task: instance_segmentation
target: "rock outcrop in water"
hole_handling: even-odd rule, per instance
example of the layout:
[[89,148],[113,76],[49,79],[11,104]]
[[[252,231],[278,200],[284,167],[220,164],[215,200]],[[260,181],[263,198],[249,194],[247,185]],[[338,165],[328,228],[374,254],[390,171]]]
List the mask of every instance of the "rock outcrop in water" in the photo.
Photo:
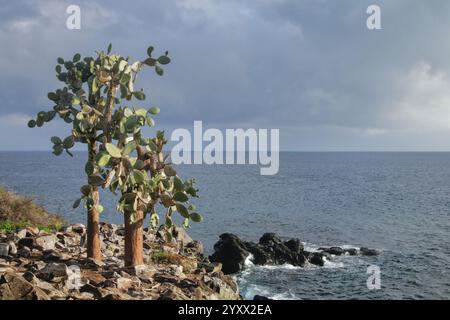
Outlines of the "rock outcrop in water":
[[103,240],[103,248],[104,260],[100,262],[86,258],[85,250],[86,230],[84,225],[79,224],[69,226],[60,232],[50,233],[34,228],[26,228],[13,233],[0,231],[0,300],[11,299],[36,299],[40,300],[57,299],[79,299],[84,300],[105,299],[227,299],[232,300],[241,299],[235,279],[222,273],[220,264],[212,264],[203,254],[203,247],[200,242],[192,240],[183,229],[177,228],[176,237],[170,242],[164,241],[164,233],[154,232],[147,230],[144,235],[144,245],[145,265],[132,268],[123,268],[123,240],[124,229],[121,225],[102,224],[100,229]]
[[323,266],[326,259],[333,255],[342,255],[346,254],[351,255],[374,255],[378,254],[377,250],[365,248],[358,249],[354,248],[348,249],[337,247],[323,248],[319,248],[317,252],[310,252],[304,249],[303,245],[299,239],[292,239],[285,241],[281,240],[275,233],[266,233],[260,238],[258,243],[244,241],[235,235],[228,233],[220,234],[220,239],[214,246],[215,252],[209,257],[211,262],[222,263],[222,269],[225,274],[232,274],[243,270],[247,258],[250,258],[252,263],[256,265],[276,265],[289,264],[304,267],[307,263],[319,266]]

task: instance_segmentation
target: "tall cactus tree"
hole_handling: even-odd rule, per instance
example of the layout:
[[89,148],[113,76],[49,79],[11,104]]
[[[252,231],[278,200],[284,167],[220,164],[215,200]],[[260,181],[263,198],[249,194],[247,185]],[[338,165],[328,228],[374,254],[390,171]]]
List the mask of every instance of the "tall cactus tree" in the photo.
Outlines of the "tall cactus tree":
[[93,163],[98,151],[99,145],[108,135],[103,124],[103,119],[115,102],[113,88],[105,77],[105,71],[113,59],[106,59],[106,55],[101,52],[96,58],[88,57],[82,59],[80,54],[75,54],[72,60],[65,60],[61,57],[57,59],[58,64],[55,68],[57,79],[63,83],[63,87],[53,92],[48,93],[48,97],[54,104],[53,110],[47,112],[43,111],[39,112],[35,120],[30,120],[28,126],[32,128],[36,126],[40,127],[54,119],[56,115],[72,126],[71,134],[63,140],[58,137],[52,137],[53,153],[58,156],[65,151],[72,157],[70,150],[77,142],[87,145],[88,157],[85,168],[87,176],[87,184],[81,187],[82,198],[75,201],[73,208],[78,207],[83,199],[88,212],[87,225],[87,256],[99,260],[101,259],[99,231],[99,216],[104,208],[100,205],[98,188],[101,184],[101,180],[97,177],[98,171]]
[[[152,117],[160,112],[159,108],[153,107],[148,109],[134,106],[130,107],[121,104],[113,113],[108,126],[111,130],[112,136],[112,142],[106,143],[105,149],[97,155],[97,164],[104,175],[104,181],[103,186],[109,188],[115,195],[118,190],[121,195],[116,209],[124,214],[125,230],[125,266],[135,266],[143,263],[143,222],[146,216],[150,214],[150,221],[153,228],[159,227],[159,216],[157,212],[159,207],[164,208],[166,237],[170,240],[174,231],[173,213],[178,212],[184,219],[183,223],[184,227],[189,227],[189,220],[198,222],[202,220],[201,215],[195,212],[195,206],[188,204],[189,197],[197,197],[197,190],[194,186],[194,179],[183,181],[172,167],[163,151],[164,146],[167,142],[162,131],[157,131],[155,137],[149,138],[143,136],[142,128],[146,126],[154,127],[155,123]],[[155,67],[155,71],[159,75],[164,74],[161,65],[169,64],[170,60],[167,53],[156,59],[152,58],[153,47],[147,50],[148,57],[142,62],[138,62],[123,67],[131,69],[131,77],[128,81],[128,86],[120,85],[121,98],[130,100],[132,96],[139,100],[145,100],[144,90],[134,91],[133,87],[138,73],[146,65]]]
[[[125,107],[117,110],[114,116],[116,127],[115,144],[107,144],[106,151],[99,154],[99,163],[104,164],[107,175],[105,184],[114,193],[120,189],[121,195],[117,209],[124,214],[125,226],[125,266],[135,266],[143,263],[143,221],[149,213],[151,226],[155,228],[159,226],[158,206],[164,208],[165,223],[162,227],[166,232],[166,238],[171,241],[174,230],[173,213],[178,212],[183,219],[183,226],[187,228],[190,220],[197,222],[202,220],[201,215],[195,212],[195,206],[188,203],[190,197],[197,197],[198,190],[194,188],[195,181],[193,179],[184,181],[180,178],[167,160],[163,152],[163,147],[167,142],[162,131],[158,131],[155,138],[142,138],[141,129],[146,123],[154,124],[152,118],[146,114],[147,110],[138,108],[131,108]],[[153,108],[148,112],[152,113],[157,109]]]
[[144,90],[134,91],[134,84],[138,73],[145,66],[152,67],[158,75],[162,76],[164,72],[162,66],[171,63],[167,53],[156,59],[152,57],[153,47],[148,48],[146,59],[130,64],[129,59],[116,54],[111,54],[111,44],[105,52],[98,52],[96,58],[88,57],[81,59],[80,54],[76,54],[70,62],[58,57],[58,64],[55,69],[59,80],[64,83],[64,87],[48,94],[49,99],[55,103],[53,110],[46,112],[38,112],[37,119],[28,121],[29,127],[40,127],[58,115],[66,122],[73,125],[71,134],[63,140],[58,137],[51,138],[55,155],[60,155],[65,151],[72,156],[70,150],[77,142],[87,144],[88,156],[85,168],[88,184],[81,187],[81,197],[74,202],[74,208],[78,207],[83,200],[88,212],[87,248],[89,258],[101,259],[99,231],[99,216],[103,209],[99,201],[98,187],[108,188],[114,193],[120,188],[121,196],[117,209],[124,214],[125,226],[125,265],[130,266],[142,264],[143,219],[150,212],[152,225],[156,227],[159,223],[157,212],[158,203],[166,208],[164,227],[170,240],[173,230],[172,214],[177,210],[184,218],[184,226],[188,228],[189,220],[201,221],[201,216],[194,211],[195,207],[187,204],[189,196],[196,197],[198,192],[194,187],[194,180],[182,181],[170,165],[163,153],[163,147],[166,143],[163,132],[158,131],[155,138],[143,138],[141,130],[146,125],[155,126],[151,115],[159,113],[159,109],[155,107],[149,109],[124,106],[122,102],[134,99],[145,100]]

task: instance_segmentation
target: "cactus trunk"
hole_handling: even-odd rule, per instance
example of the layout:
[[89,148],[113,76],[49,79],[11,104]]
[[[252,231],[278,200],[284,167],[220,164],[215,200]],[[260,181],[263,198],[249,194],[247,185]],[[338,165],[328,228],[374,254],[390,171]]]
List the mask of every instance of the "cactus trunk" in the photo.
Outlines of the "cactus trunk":
[[144,215],[143,211],[138,210],[134,214],[134,218],[132,219],[132,213],[127,212],[124,214],[125,222],[125,266],[130,267],[144,264],[143,263],[143,223]]
[[103,131],[104,135],[104,146],[106,146],[106,143],[110,143],[112,140],[110,127],[112,119],[112,114],[114,107],[115,98],[117,90],[117,86],[116,88],[115,86],[110,88],[110,91],[108,95],[107,102],[107,107],[105,110],[105,118]]
[[[99,194],[98,187],[92,185],[91,190],[91,197],[93,201],[93,205],[88,209],[87,226],[87,256],[94,259],[98,260],[102,260],[101,251],[101,246],[99,230],[100,215],[96,207],[99,203]],[[95,140],[90,140],[88,144],[89,160],[92,161],[97,153],[97,149]]]
[[[98,260],[102,260],[101,251],[101,246],[99,232],[99,214],[97,210],[93,207],[92,209],[88,210],[87,233],[87,256],[94,259]],[[96,186],[92,191],[92,197],[98,204],[99,192]]]

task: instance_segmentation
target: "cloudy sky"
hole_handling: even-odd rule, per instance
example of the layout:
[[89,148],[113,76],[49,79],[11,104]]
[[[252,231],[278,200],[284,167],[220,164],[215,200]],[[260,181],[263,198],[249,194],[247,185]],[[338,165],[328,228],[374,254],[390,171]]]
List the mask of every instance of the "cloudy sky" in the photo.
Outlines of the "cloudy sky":
[[[93,55],[95,50],[106,48],[111,41],[114,51],[137,60],[145,57],[146,48],[153,44],[159,53],[168,50],[173,60],[162,79],[148,69],[137,84],[148,92],[149,105],[158,105],[163,111],[157,119],[157,125],[170,131],[175,128],[191,128],[194,120],[202,120],[207,127],[226,128],[280,128],[282,150],[450,150],[450,2],[442,0],[398,0],[376,1],[354,0],[185,0],[163,1],[135,0],[131,1],[71,0],[0,0],[0,150],[50,150],[49,136],[56,135],[64,136],[68,131],[67,126],[58,120],[40,129],[28,129],[25,123],[40,110],[50,110],[52,106],[46,98],[47,93],[60,86],[55,77],[54,68],[58,56],[70,58],[78,51],[83,55]],[[378,4],[382,11],[382,30],[369,31],[366,27],[366,9],[371,4]],[[66,9],[71,3],[81,7],[81,30],[67,30],[66,25]]]

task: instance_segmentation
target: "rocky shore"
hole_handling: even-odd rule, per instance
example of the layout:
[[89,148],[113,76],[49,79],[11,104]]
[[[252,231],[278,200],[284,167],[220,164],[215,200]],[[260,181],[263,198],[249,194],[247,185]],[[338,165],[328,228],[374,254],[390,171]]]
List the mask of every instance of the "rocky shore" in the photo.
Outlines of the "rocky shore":
[[180,299],[220,299],[237,300],[241,299],[236,282],[232,277],[224,274],[221,269],[221,263],[211,263],[203,254],[203,247],[201,243],[191,239],[182,228],[177,228],[175,237],[169,242],[165,241],[163,232],[157,232],[145,229],[144,246],[145,265],[129,268],[123,267],[123,241],[124,229],[121,225],[101,224],[103,262],[86,258],[85,242],[86,238],[86,229],[84,225],[76,224],[64,228],[60,231],[51,233],[35,228],[26,228],[12,232],[0,231],[0,300],[19,299],[57,300],[61,299],[80,300],[108,299],[113,300],[142,299]]
[[289,264],[303,267],[307,264],[311,264],[319,266],[324,266],[326,260],[331,260],[333,256],[348,255],[352,255],[373,256],[379,253],[376,249],[361,248],[322,247],[314,251],[307,251],[299,239],[291,239],[283,241],[279,236],[273,233],[266,233],[260,238],[258,243],[250,242],[242,240],[234,234],[225,233],[220,236],[220,240],[214,245],[214,253],[209,257],[210,261],[222,264],[222,271],[226,274],[232,274],[243,270],[247,259],[256,265],[278,265]]
[[[180,300],[215,300],[219,299],[234,300],[242,300],[235,278],[230,275],[244,270],[247,259],[256,265],[278,265],[289,264],[303,267],[309,264],[322,266],[335,256],[346,255],[370,256],[380,254],[377,250],[366,248],[323,247],[313,251],[306,250],[299,239],[282,240],[279,236],[273,233],[265,233],[257,243],[242,240],[235,235],[227,233],[221,235],[219,240],[214,246],[214,253],[208,257],[204,256],[203,247],[201,243],[190,238],[184,229],[176,227],[173,239],[166,242],[165,233],[146,229],[144,235],[144,250],[145,264],[132,268],[125,268],[123,264],[123,226],[103,223],[100,228],[102,243],[103,261],[98,261],[86,258],[86,227],[81,224],[70,225],[57,232],[49,232],[30,227],[21,229],[14,232],[0,231],[0,300],[19,299],[58,300],[92,300],[96,299],[127,300],[134,299],[165,300],[169,299]],[[257,295],[254,299],[266,299]]]

